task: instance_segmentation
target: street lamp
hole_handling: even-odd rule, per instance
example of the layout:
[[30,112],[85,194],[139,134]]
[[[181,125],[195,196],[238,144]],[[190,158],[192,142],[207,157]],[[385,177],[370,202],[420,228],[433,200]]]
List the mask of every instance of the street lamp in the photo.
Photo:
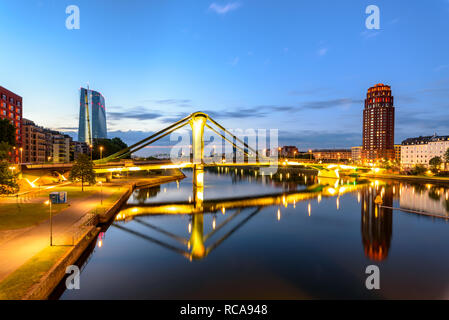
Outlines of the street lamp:
[[104,148],[102,147],[104,146],[100,146],[99,150],[100,148],[100,159],[102,159],[102,153]]
[[52,204],[51,200],[48,200],[43,204],[48,205],[49,205],[50,221],[50,246],[52,246]]
[[23,149],[21,146],[19,150],[20,150],[20,163],[21,165],[23,161],[21,160],[23,160],[22,157]]
[[91,162],[93,159],[92,153],[93,147],[90,143],[89,148],[90,146],[90,148]]

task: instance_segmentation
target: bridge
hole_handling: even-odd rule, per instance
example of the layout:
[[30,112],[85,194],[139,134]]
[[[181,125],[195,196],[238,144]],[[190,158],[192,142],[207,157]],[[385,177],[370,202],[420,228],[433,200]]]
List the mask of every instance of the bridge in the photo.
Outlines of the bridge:
[[[146,170],[180,168],[192,168],[196,171],[202,172],[206,166],[249,166],[264,167],[277,166],[292,167],[299,166],[314,169],[318,171],[318,176],[339,179],[339,171],[357,171],[357,167],[338,164],[316,164],[304,162],[284,160],[278,161],[277,156],[273,158],[262,155],[236,136],[205,113],[201,112],[195,112],[140,141],[116,153],[102,159],[95,161],[95,171],[98,173],[105,173],[110,175],[113,172],[120,172]],[[172,133],[189,125],[191,128],[192,134],[191,157],[188,162],[180,160],[175,162],[146,162],[123,160],[132,154],[154,143]],[[223,157],[218,161],[211,161],[204,158],[204,134],[206,127],[225,141],[233,146],[233,162],[228,162]],[[236,162],[236,151],[238,150],[243,153],[245,157],[242,162]],[[201,181],[197,181],[194,183],[201,183]]]
[[[192,168],[194,172],[194,184],[200,187],[204,184],[203,177],[204,167],[252,167],[278,169],[279,167],[290,168],[299,167],[313,169],[318,172],[317,176],[326,178],[339,179],[341,173],[348,175],[356,173],[360,168],[369,170],[373,168],[351,166],[340,164],[323,164],[284,159],[262,155],[205,113],[201,112],[195,112],[140,141],[118,152],[101,159],[94,161],[94,169],[97,174],[104,174],[109,181],[115,173],[151,170]],[[192,134],[191,154],[189,159],[182,159],[155,161],[140,161],[128,158],[133,154],[186,126],[190,126]],[[204,148],[205,144],[204,133],[206,128],[222,138],[222,142],[231,144],[233,148],[233,158],[230,163],[223,155],[220,159],[204,158]],[[23,171],[28,172],[43,170],[50,171],[64,180],[73,164],[44,164],[22,165]],[[237,149],[244,155],[243,161],[237,162]]]

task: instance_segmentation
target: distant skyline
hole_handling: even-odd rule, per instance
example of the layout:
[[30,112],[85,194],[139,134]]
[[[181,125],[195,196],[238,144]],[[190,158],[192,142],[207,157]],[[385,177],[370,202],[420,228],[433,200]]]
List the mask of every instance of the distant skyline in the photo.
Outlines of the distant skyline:
[[[318,148],[348,148],[362,143],[362,113],[367,89],[377,83],[390,85],[395,98],[396,118],[396,144],[409,137],[431,135],[435,132],[441,135],[449,135],[449,1],[321,1],[211,1],[137,0],[125,1],[89,0],[75,1],[42,0],[38,1],[3,1],[0,5],[0,38],[2,42],[0,53],[0,85],[23,97],[24,116],[42,126],[75,133],[78,128],[79,88],[88,85],[105,96],[109,137],[118,136],[130,143],[146,137],[146,132],[157,131],[176,119],[199,110],[209,113],[227,128],[276,128],[280,130],[280,144],[296,145],[302,150]],[[380,8],[381,30],[367,30],[365,26],[365,7],[374,3]],[[73,4],[79,6],[81,18],[80,30],[65,29],[66,7]]]

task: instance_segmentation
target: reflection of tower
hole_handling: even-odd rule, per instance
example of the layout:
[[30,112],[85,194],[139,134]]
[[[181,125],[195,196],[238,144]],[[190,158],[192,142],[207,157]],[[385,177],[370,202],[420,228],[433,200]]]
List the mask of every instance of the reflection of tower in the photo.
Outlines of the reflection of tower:
[[392,209],[380,208],[375,204],[374,200],[377,194],[382,194],[383,205],[390,207],[392,207],[393,201],[393,192],[391,187],[385,187],[384,192],[380,190],[376,192],[376,188],[370,188],[365,189],[362,193],[361,200],[361,224],[362,240],[364,247],[365,255],[372,260],[379,261],[386,259],[391,242],[392,232]]

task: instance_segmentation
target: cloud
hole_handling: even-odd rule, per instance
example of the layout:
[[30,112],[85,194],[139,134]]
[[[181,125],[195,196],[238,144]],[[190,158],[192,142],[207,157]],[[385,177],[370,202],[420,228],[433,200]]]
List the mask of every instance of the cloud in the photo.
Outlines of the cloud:
[[234,58],[230,63],[232,66],[235,66],[239,63],[240,59],[238,56]]
[[360,145],[362,141],[362,136],[361,132],[352,133],[350,132],[335,131],[315,130],[305,130],[293,132],[285,131],[281,130],[279,133],[279,145],[296,145],[300,150],[334,148],[345,148],[349,149],[351,147]]
[[212,3],[208,8],[218,14],[222,15],[226,14],[231,11],[238,9],[241,5],[237,2],[232,2],[234,3],[228,3],[225,5],[220,5],[216,3]]
[[317,53],[319,56],[323,56],[327,54],[328,50],[328,48],[322,48],[318,50]]
[[449,68],[449,64],[445,64],[447,65],[440,65],[435,68],[434,71],[438,72],[443,70]]
[[309,109],[319,110],[322,109],[326,109],[340,106],[347,107],[354,104],[362,104],[365,102],[362,100],[356,100],[349,98],[342,98],[340,99],[335,99],[316,101],[311,101],[303,103],[300,107],[302,110]]
[[121,108],[123,111],[111,111],[107,113],[108,120],[118,120],[129,119],[144,120],[148,120],[157,119],[163,117],[162,113],[155,111],[148,110],[144,107],[139,107],[131,108],[127,109],[119,107],[114,107],[113,109]]
[[366,39],[372,38],[378,36],[380,33],[380,31],[369,30],[365,30],[367,31],[364,31],[360,33],[362,37],[364,37]]

